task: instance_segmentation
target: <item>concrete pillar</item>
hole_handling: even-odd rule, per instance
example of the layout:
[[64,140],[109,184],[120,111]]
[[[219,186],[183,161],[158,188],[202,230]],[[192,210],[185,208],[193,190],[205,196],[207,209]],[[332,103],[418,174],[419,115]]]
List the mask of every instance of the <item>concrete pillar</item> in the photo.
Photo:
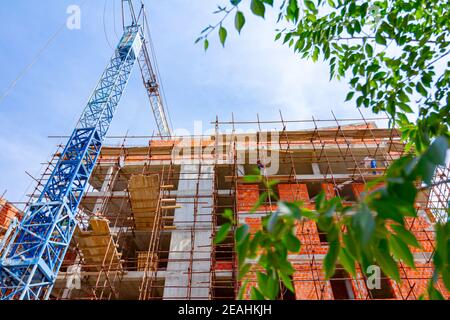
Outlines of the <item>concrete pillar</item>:
[[[172,233],[171,237],[169,259],[167,267],[163,299],[167,300],[196,299],[208,299],[210,295],[210,280],[212,235],[213,177],[214,166],[196,164],[194,165],[181,165],[180,178],[177,194],[181,202],[193,202],[191,203],[183,203],[181,208],[175,210],[174,225],[176,229]],[[194,203],[196,195],[201,196],[197,204]]]
[[[101,192],[105,193],[113,190],[113,186],[115,177],[116,169],[117,171],[117,166],[113,165],[109,167],[106,175],[101,188],[100,191]],[[96,201],[95,205],[93,210],[94,214],[101,212],[105,198],[98,198]]]
[[318,163],[312,163],[312,168],[314,176],[315,175],[321,175],[320,168]]

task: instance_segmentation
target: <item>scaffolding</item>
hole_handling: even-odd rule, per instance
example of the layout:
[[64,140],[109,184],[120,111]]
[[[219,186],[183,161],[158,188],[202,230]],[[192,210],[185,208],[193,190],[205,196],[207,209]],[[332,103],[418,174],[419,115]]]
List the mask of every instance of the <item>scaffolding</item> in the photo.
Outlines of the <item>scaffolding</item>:
[[[383,118],[338,119],[333,115],[332,119],[286,120],[281,113],[279,120],[236,121],[232,113],[231,121],[213,121],[214,133],[207,135],[177,136],[170,140],[149,136],[109,137],[113,139],[124,139],[120,145],[104,147],[90,181],[90,187],[81,203],[78,216],[79,225],[51,296],[52,299],[131,300],[236,299],[242,282],[238,280],[236,244],[231,232],[222,244],[214,244],[213,240],[219,227],[226,222],[222,215],[227,208],[233,211],[236,222],[249,224],[252,233],[261,228],[261,218],[277,208],[276,200],[270,196],[255,213],[251,210],[268,183],[276,180],[275,192],[281,201],[302,201],[307,208],[314,208],[316,196],[324,189],[328,198],[339,196],[347,206],[356,202],[366,183],[381,177],[391,162],[405,154],[405,147],[396,128],[378,128],[375,122]],[[437,187],[421,189],[417,201],[417,218],[408,218],[407,224],[422,245],[422,249],[413,249],[419,267],[415,270],[400,264],[402,283],[398,285],[383,276],[381,291],[368,289],[363,273],[358,269],[356,279],[352,279],[340,265],[332,280],[325,280],[322,261],[327,251],[326,239],[315,223],[308,221],[299,222],[295,231],[302,243],[301,253],[288,255],[296,271],[293,276],[297,299],[416,299],[425,289],[426,283],[431,276],[434,247],[433,223],[444,220],[450,193],[449,183],[440,183],[449,179],[449,167],[438,168],[433,182]],[[42,187],[60,155],[58,150],[49,162],[30,197],[31,202]],[[258,169],[258,160],[265,183],[248,182],[244,177]],[[145,145],[126,146],[131,139],[150,141]],[[286,291],[279,299],[289,299]],[[245,132],[246,126],[254,131]],[[439,282],[438,288],[445,289]]]

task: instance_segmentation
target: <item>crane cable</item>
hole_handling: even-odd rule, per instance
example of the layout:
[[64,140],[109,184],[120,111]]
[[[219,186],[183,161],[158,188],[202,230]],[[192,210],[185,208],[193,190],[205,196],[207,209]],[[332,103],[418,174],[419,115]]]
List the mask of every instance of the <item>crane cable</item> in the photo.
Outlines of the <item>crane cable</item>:
[[164,88],[161,75],[159,69],[158,61],[157,60],[155,48],[152,39],[149,26],[147,14],[143,1],[144,0],[140,0],[142,6],[144,6],[143,18],[148,39],[153,62],[155,66],[155,69],[157,77],[159,81],[159,85],[161,89],[161,93],[165,108],[164,108],[167,113],[170,128],[173,132],[173,127],[171,115],[170,110],[168,107],[168,105]]
[[[169,128],[173,131],[173,127],[171,115],[170,111],[168,107],[167,101],[161,75],[159,71],[159,66],[157,60],[155,51],[150,31],[147,15],[146,9],[146,5],[144,0],[140,0],[141,8],[138,19],[140,18],[142,12],[143,28],[144,32],[146,32],[150,49],[151,58],[156,74],[158,81],[159,86],[161,89],[161,94],[162,102],[164,106],[164,110],[167,115]],[[121,7],[122,25],[125,29],[125,2],[128,2],[129,7],[131,11],[131,17],[133,20],[133,4],[132,0],[121,0]]]
[[108,45],[111,50],[114,50],[113,47],[110,42],[107,34],[106,27],[106,20],[105,15],[106,17],[107,4],[107,0],[104,0],[103,19],[102,17],[103,23],[103,29],[105,38]]

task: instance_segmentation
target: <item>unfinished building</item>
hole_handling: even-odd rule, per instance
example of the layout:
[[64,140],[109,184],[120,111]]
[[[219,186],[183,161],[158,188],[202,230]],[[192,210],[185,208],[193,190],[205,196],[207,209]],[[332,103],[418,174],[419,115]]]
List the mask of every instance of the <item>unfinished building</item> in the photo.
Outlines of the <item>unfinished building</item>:
[[[215,233],[224,221],[222,214],[225,209],[232,209],[238,222],[250,224],[252,232],[260,227],[262,217],[276,209],[276,202],[269,198],[255,213],[250,211],[264,189],[264,184],[247,182],[243,177],[247,174],[252,174],[258,160],[267,166],[267,179],[279,181],[275,189],[279,198],[286,201],[300,200],[313,209],[316,196],[325,189],[327,197],[339,196],[350,205],[357,200],[366,183],[381,176],[388,165],[404,153],[404,146],[396,129],[378,129],[375,124],[362,119],[359,124],[348,124],[335,119],[332,128],[314,120],[310,121],[312,128],[307,130],[287,130],[295,122],[275,121],[270,123],[281,128],[277,131],[263,131],[259,121],[245,123],[257,129],[254,133],[238,133],[234,126],[244,123],[216,121],[214,134],[194,137],[176,137],[171,140],[154,138],[141,146],[116,146],[104,147],[79,210],[79,224],[50,299],[133,299],[148,300],[213,299],[235,299],[241,284],[237,278],[235,244],[232,236],[219,246],[212,243]],[[424,291],[433,271],[431,261],[434,248],[433,223],[439,219],[445,219],[450,187],[445,183],[439,187],[423,191],[417,199],[418,218],[408,219],[408,226],[421,243],[422,249],[414,249],[417,270],[401,265],[402,284],[397,284],[384,277],[381,289],[370,290],[361,271],[354,280],[340,266],[331,280],[325,280],[321,264],[328,247],[326,239],[314,222],[302,222],[295,230],[302,243],[301,253],[288,255],[296,271],[293,277],[295,295],[284,290],[281,299],[417,299]],[[434,179],[448,179],[449,168],[440,168]],[[57,152],[41,179],[46,180],[49,171],[59,157]],[[445,293],[445,288],[439,283],[438,288]]]
[[3,238],[8,236],[7,232],[10,225],[16,221],[20,220],[22,216],[22,212],[15,206],[2,197],[0,197],[0,242],[1,242]]

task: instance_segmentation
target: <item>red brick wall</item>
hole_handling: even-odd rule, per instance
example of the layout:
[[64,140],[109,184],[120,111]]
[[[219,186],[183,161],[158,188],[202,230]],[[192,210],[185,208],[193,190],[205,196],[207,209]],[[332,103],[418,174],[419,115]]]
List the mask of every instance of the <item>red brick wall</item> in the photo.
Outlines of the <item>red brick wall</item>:
[[[298,259],[292,262],[296,271],[293,276],[297,299],[301,300],[308,299],[333,299],[333,295],[329,281],[325,281],[321,259],[313,260],[312,255],[323,255],[327,253],[328,246],[320,242],[318,229],[315,223],[310,221],[304,221],[297,224],[296,233],[302,244],[300,254],[304,260],[300,263]],[[399,284],[389,280],[396,299],[416,299],[422,294],[426,292],[426,288],[433,271],[432,263],[416,263],[416,270],[400,264],[400,272],[403,283]],[[414,253],[432,253],[434,249],[434,233],[432,227],[424,217],[406,218],[406,225],[417,238],[422,247],[421,249],[411,248]],[[278,186],[280,199],[286,201],[306,200],[309,205],[309,197],[306,185],[302,184],[282,184]],[[356,279],[351,280],[353,291],[356,299],[363,300],[370,298],[362,272],[358,268]],[[261,228],[261,218],[246,218],[245,222],[250,226],[250,232],[253,234]],[[326,191],[327,198],[335,197],[335,192],[332,184],[322,184],[322,188]],[[357,198],[364,189],[364,184],[353,184],[352,188]],[[450,299],[450,295],[440,279],[437,286],[447,299]],[[257,284],[253,279],[253,275],[249,275],[250,282],[247,288],[247,297],[249,297],[250,287]],[[247,197],[252,198],[247,190]],[[257,199],[254,194],[252,200]]]
[[255,234],[257,231],[261,229],[261,218],[252,218],[249,217],[245,218],[245,225],[246,223],[249,227],[249,231],[251,235]]
[[[299,263],[292,263],[295,271],[292,277],[293,281],[297,300],[333,300],[334,298],[330,282],[325,280],[322,264],[319,262],[306,261]],[[420,295],[426,292],[428,280],[432,275],[432,264],[416,263],[416,270],[409,268],[400,268],[402,282],[400,285],[388,279],[394,292],[394,299],[399,300],[414,300],[418,299]],[[352,289],[356,300],[366,300],[371,298],[368,292],[364,277],[361,270],[357,269],[357,278],[351,280]],[[250,296],[250,290],[252,286],[257,286],[256,277],[254,273],[250,273],[245,277],[249,281],[246,288],[244,296],[248,299]],[[446,291],[443,282],[440,280],[436,286],[443,294],[446,299],[450,299],[450,293]]]
[[9,203],[2,199],[0,199],[0,226],[6,229],[7,229],[11,221],[14,217],[20,218],[20,211]]
[[239,184],[237,187],[237,208],[238,212],[247,212],[251,210],[257,202],[259,198],[259,186],[256,184]]
[[352,187],[353,195],[354,193],[356,199],[359,199],[361,193],[365,191],[364,190],[365,184],[359,183],[354,183],[353,182]]
[[325,183],[322,184],[321,185],[323,191],[324,189],[325,193],[326,199],[329,200],[335,197],[336,195],[333,184]]
[[302,245],[301,247],[300,254],[326,254],[327,250],[327,245],[322,245],[320,240],[319,235],[318,229],[316,223],[313,221],[302,221],[297,224],[296,234],[300,241]]
[[328,300],[333,299],[333,295],[329,281],[324,281],[325,277],[322,268],[322,266],[318,263],[303,262],[305,263],[297,263],[293,265],[295,270],[296,270],[293,276],[294,285],[296,297],[297,300]]
[[412,248],[412,252],[427,252],[429,253],[434,251],[434,230],[432,226],[427,222],[425,218],[421,217],[412,218],[408,217],[406,220],[406,228],[410,230],[416,237],[422,247],[421,249],[417,248]]
[[310,200],[307,188],[308,187],[304,184],[279,184],[278,186],[279,196],[280,200],[289,202],[300,201],[308,202],[308,204]]

